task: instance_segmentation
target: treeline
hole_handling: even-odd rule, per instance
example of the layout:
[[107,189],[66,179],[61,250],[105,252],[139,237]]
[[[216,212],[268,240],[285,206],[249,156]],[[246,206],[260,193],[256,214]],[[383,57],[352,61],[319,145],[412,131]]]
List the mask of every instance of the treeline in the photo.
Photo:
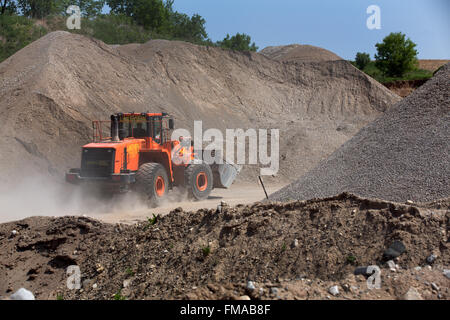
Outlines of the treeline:
[[381,43],[374,44],[378,52],[374,55],[375,60],[373,61],[368,53],[360,52],[357,53],[353,64],[358,68],[382,83],[387,83],[399,80],[424,80],[432,77],[431,71],[423,70],[418,68],[418,52],[416,49],[416,44],[403,33],[398,32],[396,33],[391,33],[383,39]]
[[[142,43],[152,39],[180,40],[202,45],[215,46],[233,50],[248,51],[257,51],[257,47],[248,34],[238,33],[233,36],[228,35],[221,41],[214,42],[209,38],[206,28],[206,21],[202,16],[195,14],[191,16],[173,9],[174,0],[0,0],[0,62],[35,40],[49,32],[63,30],[94,37],[108,44]],[[67,30],[66,20],[69,15],[66,11],[70,5],[75,5],[80,8],[82,15],[81,30]],[[102,12],[106,4],[111,9],[107,15]]]

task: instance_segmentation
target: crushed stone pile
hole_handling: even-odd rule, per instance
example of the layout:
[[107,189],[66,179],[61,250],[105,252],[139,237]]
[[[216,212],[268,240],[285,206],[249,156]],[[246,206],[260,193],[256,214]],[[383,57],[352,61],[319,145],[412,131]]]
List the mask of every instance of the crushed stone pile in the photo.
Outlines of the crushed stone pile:
[[269,196],[273,200],[306,199],[336,195],[342,192],[349,192],[366,197],[397,201],[429,201],[450,197],[450,89],[450,64],[447,64],[431,79],[409,96],[390,109],[380,117],[362,129],[327,159],[295,182]]
[[332,61],[345,60],[340,57],[334,53],[325,49],[318,47],[310,45],[306,45],[292,44],[294,45],[278,46],[271,46],[267,47],[260,51],[260,53],[268,57],[277,61],[284,62],[315,62]]
[[[111,113],[128,111],[143,112],[148,111],[167,112],[175,117],[176,128],[192,129],[194,120],[203,120],[203,129],[254,128],[280,129],[280,179],[291,179],[305,173],[346,141],[362,127],[380,115],[400,98],[378,83],[345,61],[308,62],[291,64],[278,62],[258,53],[246,53],[195,45],[177,41],[153,40],[147,43],[118,46],[109,46],[97,40],[59,30],[46,35],[18,52],[0,64],[0,147],[0,179],[15,183],[21,176],[32,177],[38,172],[60,178],[68,168],[79,166],[80,147],[92,139],[92,120],[108,120]],[[239,177],[254,179],[258,172],[257,168],[246,168]]]
[[[216,210],[200,210],[196,212],[185,212],[180,208],[167,215],[133,225],[107,224],[86,217],[71,217],[51,218],[35,217],[0,225],[0,296],[7,296],[23,287],[34,293],[37,299],[112,299],[116,298],[137,299],[208,299],[212,298],[233,299],[246,295],[256,298],[274,299],[278,296],[286,298],[325,298],[332,283],[359,285],[361,290],[347,291],[348,298],[357,299],[369,295],[394,299],[401,298],[411,286],[412,273],[408,270],[397,280],[391,278],[391,273],[383,271],[383,290],[370,293],[362,287],[366,280],[357,280],[353,275],[355,267],[377,265],[384,269],[387,262],[382,255],[393,242],[401,242],[406,250],[394,261],[400,271],[427,266],[427,256],[434,255],[433,268],[429,275],[440,288],[441,297],[448,300],[450,279],[445,277],[442,267],[450,264],[448,235],[450,216],[448,200],[419,207],[376,200],[363,199],[347,193],[331,198],[285,203],[257,203],[253,205],[230,207],[224,204]],[[82,290],[69,290],[66,286],[66,268],[70,265],[80,266]],[[253,292],[247,281],[252,281],[259,289]],[[428,297],[436,299],[438,293],[430,290]],[[295,290],[300,284],[303,294]],[[301,285],[302,279],[310,279]]]

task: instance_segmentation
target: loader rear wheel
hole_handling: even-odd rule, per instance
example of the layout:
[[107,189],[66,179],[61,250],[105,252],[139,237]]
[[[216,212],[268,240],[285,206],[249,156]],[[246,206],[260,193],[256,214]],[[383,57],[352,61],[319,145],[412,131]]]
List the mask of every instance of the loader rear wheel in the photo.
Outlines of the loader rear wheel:
[[204,200],[208,198],[212,190],[213,186],[213,176],[212,171],[209,165],[203,163],[201,164],[193,164],[188,166],[185,171],[185,187],[188,193],[188,197],[199,201]]
[[168,182],[168,177],[165,168],[161,164],[157,163],[147,163],[142,165],[139,169],[136,174],[136,191],[141,194],[144,199],[150,204],[156,206],[160,205],[162,201],[165,197],[167,195],[169,183]]

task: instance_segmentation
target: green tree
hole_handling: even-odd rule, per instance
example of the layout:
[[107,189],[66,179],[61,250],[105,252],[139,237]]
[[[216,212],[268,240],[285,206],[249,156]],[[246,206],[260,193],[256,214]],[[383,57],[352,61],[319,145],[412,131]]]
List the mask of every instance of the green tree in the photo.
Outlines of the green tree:
[[40,26],[35,25],[33,21],[23,16],[5,14],[0,16],[0,62],[1,62],[16,52],[47,33],[46,29]]
[[370,56],[368,53],[364,53],[358,52],[356,55],[355,62],[357,67],[361,70],[363,70],[370,62]]
[[395,77],[401,77],[407,72],[415,69],[417,65],[417,55],[419,53],[415,50],[416,44],[400,32],[396,33],[392,33],[383,39],[383,43],[376,43],[377,53],[375,56],[376,65],[385,75]]
[[69,6],[74,5],[78,6],[80,8],[81,12],[84,17],[94,17],[99,15],[102,13],[102,9],[106,1],[107,0],[56,0],[56,12],[65,15],[66,11]]
[[218,41],[217,44],[219,47],[240,51],[257,51],[258,49],[254,42],[251,45],[251,38],[249,35],[237,33],[237,34],[231,37],[230,37],[229,33],[223,40],[224,41]]
[[17,12],[17,7],[15,1],[11,0],[0,0],[0,15],[9,14],[13,14]]
[[191,18],[188,15],[176,12],[172,12],[170,19],[170,33],[173,38],[199,43],[206,41],[208,37],[205,26],[206,20],[199,15],[195,13]]
[[23,15],[27,17],[36,18],[40,19],[45,17],[52,13],[56,13],[58,6],[57,0],[17,0],[18,7],[20,8]]
[[[112,13],[119,14],[124,14],[132,18],[140,25],[147,29],[153,30],[159,33],[166,31],[169,27],[170,8],[168,6],[164,1],[160,0],[107,0],[106,2],[110,7]],[[169,2],[170,6],[174,2]]]

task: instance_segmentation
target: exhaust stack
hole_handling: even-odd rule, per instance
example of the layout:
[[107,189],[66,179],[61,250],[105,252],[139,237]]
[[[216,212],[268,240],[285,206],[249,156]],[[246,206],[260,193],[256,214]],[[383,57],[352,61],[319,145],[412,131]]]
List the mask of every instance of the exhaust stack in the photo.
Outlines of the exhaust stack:
[[118,116],[116,115],[112,115],[111,118],[111,133],[112,141],[114,142],[118,142],[120,141],[119,136],[119,131]]

